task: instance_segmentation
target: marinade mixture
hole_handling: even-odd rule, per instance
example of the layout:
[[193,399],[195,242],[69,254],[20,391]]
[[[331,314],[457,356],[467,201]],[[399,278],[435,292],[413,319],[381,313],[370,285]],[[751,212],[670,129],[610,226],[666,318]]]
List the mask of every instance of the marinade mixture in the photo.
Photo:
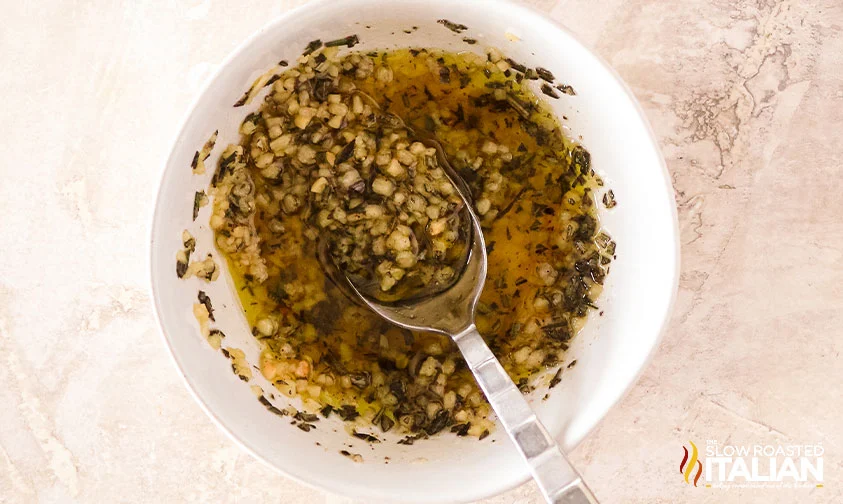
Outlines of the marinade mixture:
[[270,88],[258,111],[247,116],[241,126],[241,141],[225,148],[210,189],[216,245],[226,257],[254,336],[263,344],[260,372],[287,396],[300,396],[309,408],[353,422],[407,435],[406,442],[444,430],[484,438],[492,427],[490,408],[449,338],[412,332],[392,326],[345,297],[326,276],[316,255],[323,246],[338,265],[386,293],[433,283],[447,285],[460,271],[459,259],[466,244],[457,218],[462,202],[423,137],[437,137],[454,169],[467,184],[475,210],[481,218],[488,252],[488,276],[475,323],[516,383],[526,392],[535,374],[560,364],[570,339],[578,332],[599,293],[615,246],[596,221],[593,190],[603,183],[592,172],[588,151],[563,136],[559,123],[525,84],[537,80],[545,94],[555,97],[573,90],[557,84],[548,70],[527,68],[491,49],[484,55],[413,49],[340,55],[337,45],[354,46],[356,36],[324,45],[315,40],[294,67],[283,62],[255,84]]

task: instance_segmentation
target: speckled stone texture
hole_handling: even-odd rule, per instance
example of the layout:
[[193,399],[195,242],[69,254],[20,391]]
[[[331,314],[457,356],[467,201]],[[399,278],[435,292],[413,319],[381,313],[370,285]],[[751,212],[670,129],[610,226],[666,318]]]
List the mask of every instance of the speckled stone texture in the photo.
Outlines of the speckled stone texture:
[[[673,320],[657,355],[634,389],[571,456],[604,503],[728,502],[843,502],[843,364],[840,359],[843,291],[841,167],[843,160],[843,4],[838,0],[785,1],[535,0],[531,4],[570,27],[616,68],[640,100],[660,140],[676,190],[683,249],[681,284]],[[0,88],[3,94],[0,211],[0,503],[63,502],[251,502],[350,503],[287,480],[245,454],[208,420],[183,386],[158,336],[147,293],[147,226],[160,171],[175,131],[201,83],[233,48],[268,20],[301,2],[188,0],[167,2],[4,2],[0,42]],[[823,443],[826,487],[800,490],[694,488],[682,482],[678,469],[683,443],[710,439],[734,443]],[[540,503],[536,487],[529,483],[486,503]]]

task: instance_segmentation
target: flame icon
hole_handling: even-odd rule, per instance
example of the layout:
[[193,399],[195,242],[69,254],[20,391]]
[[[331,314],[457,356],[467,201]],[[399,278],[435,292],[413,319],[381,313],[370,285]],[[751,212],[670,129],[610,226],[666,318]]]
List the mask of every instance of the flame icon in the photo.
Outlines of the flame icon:
[[691,441],[689,441],[692,448],[689,461],[689,452],[687,448],[683,446],[684,456],[680,465],[680,473],[684,475],[684,480],[686,483],[690,483],[689,479],[696,465],[696,474],[693,480],[694,487],[696,487],[702,473],[702,468],[701,463],[698,459],[698,450],[695,444]]

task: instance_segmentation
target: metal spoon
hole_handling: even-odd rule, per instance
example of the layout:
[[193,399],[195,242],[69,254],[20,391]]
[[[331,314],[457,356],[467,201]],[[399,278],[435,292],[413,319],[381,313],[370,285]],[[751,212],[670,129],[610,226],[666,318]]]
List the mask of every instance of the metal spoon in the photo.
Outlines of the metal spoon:
[[342,273],[323,251],[319,257],[331,277],[344,293],[351,295],[389,322],[411,330],[438,333],[452,338],[507,433],[529,466],[533,477],[547,502],[557,504],[596,504],[597,500],[532,409],[478,332],[474,322],[475,308],[485,282],[487,271],[487,255],[481,227],[468,196],[468,187],[449,164],[442,148],[434,138],[423,138],[424,143],[437,147],[437,158],[465,204],[463,210],[469,221],[471,246],[464,269],[454,283],[442,291],[414,299],[387,303],[379,301],[360,289]]

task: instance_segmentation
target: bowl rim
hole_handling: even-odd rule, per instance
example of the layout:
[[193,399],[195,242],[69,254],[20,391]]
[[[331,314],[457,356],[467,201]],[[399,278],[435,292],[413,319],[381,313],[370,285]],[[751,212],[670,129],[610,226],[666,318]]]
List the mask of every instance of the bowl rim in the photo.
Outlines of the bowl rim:
[[[235,433],[233,429],[224,423],[198,394],[171,344],[169,335],[162,321],[158,292],[159,287],[153,267],[153,257],[156,239],[156,221],[161,210],[159,204],[167,171],[181,139],[202,98],[213,84],[242,53],[264,34],[277,29],[309,10],[324,9],[332,5],[334,0],[312,0],[274,17],[239,43],[218,65],[212,74],[207,77],[183,115],[159,175],[154,207],[149,217],[148,228],[149,248],[146,255],[150,297],[153,315],[160,335],[172,362],[190,394],[213,423],[237,445],[255,459],[281,475],[313,489],[335,493],[339,490],[348,497],[375,500],[371,493],[360,493],[356,487],[344,487],[340,489],[323,485],[320,481],[312,479],[289,468],[282,468],[268,461]],[[483,0],[484,6],[511,10],[513,15],[528,17],[531,21],[544,24],[546,28],[560,32],[587,52],[611,77],[624,93],[636,111],[660,167],[667,193],[673,203],[668,205],[672,224],[671,229],[674,246],[672,252],[671,290],[656,338],[636,373],[615,395],[598,420],[572,441],[571,451],[575,448],[604,421],[607,415],[631,390],[651,363],[664,337],[672,316],[678,292],[681,263],[680,234],[675,194],[665,160],[654,131],[643,109],[627,84],[610,64],[569,29],[535,8],[508,0]],[[531,478],[526,464],[522,475],[511,482],[496,486],[491,484],[483,491],[459,497],[459,502],[486,498],[501,494],[525,483]],[[369,4],[378,0],[345,0],[347,4]],[[397,8],[404,2],[414,0],[392,0]],[[423,497],[422,501],[435,502]]]

